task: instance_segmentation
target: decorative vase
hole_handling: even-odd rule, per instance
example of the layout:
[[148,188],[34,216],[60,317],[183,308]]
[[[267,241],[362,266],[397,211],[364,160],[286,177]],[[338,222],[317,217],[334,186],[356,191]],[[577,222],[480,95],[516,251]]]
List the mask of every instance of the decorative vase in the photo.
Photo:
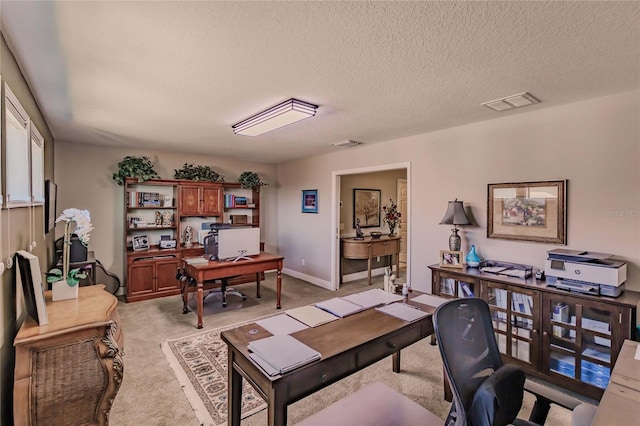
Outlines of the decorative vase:
[[68,285],[67,280],[60,280],[52,283],[52,300],[57,301],[78,298],[78,291],[79,283],[72,286]]
[[395,236],[394,230],[395,232],[395,226],[393,226],[389,225],[389,232],[390,230],[389,236],[391,237]]
[[475,245],[472,245],[470,250],[465,259],[469,267],[478,267],[480,263],[481,259],[480,258],[477,254],[476,252]]

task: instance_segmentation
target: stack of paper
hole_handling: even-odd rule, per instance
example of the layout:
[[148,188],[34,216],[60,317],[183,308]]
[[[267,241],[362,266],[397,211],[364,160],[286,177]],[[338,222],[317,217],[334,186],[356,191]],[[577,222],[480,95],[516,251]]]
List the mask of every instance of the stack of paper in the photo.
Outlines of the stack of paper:
[[373,289],[343,297],[341,298],[360,306],[365,309],[402,300],[402,296],[400,295],[387,292],[381,289]]
[[391,304],[376,308],[378,310],[384,313],[406,321],[411,322],[420,319],[430,314],[421,310],[416,307],[402,303],[393,303]]
[[277,335],[261,339],[249,343],[248,348],[251,352],[250,356],[268,375],[273,376],[289,372],[299,367],[320,359],[321,354],[299,341],[289,335]]
[[285,334],[290,334],[303,329],[309,328],[308,326],[285,314],[282,314],[257,321],[256,323],[274,335]]
[[340,318],[314,306],[309,305],[287,310],[285,313],[295,319],[311,327],[315,327],[338,319]]
[[416,297],[411,300],[413,301],[434,307],[437,307],[452,299],[446,299],[441,297],[435,296],[428,294],[423,294],[421,295]]
[[315,306],[321,309],[341,318],[361,311],[364,309],[361,306],[344,299],[340,298],[333,298],[328,300],[316,303]]
[[208,264],[209,260],[201,256],[200,257],[186,258],[185,261],[190,265],[203,265]]

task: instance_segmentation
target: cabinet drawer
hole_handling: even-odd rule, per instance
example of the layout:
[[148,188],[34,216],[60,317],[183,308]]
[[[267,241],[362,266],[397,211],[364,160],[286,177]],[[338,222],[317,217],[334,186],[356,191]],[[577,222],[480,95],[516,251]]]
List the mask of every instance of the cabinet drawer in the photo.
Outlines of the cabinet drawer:
[[343,243],[343,257],[350,259],[365,259],[369,258],[369,248],[370,244],[359,242],[352,243],[345,241]]
[[391,336],[387,338],[385,344],[378,344],[363,349],[356,354],[356,364],[357,368],[363,368],[380,359],[390,355],[420,339],[421,335],[419,326],[398,336]]
[[399,240],[394,240],[392,241],[384,241],[372,243],[372,255],[373,257],[377,256],[381,256],[395,254],[398,252],[399,246]]

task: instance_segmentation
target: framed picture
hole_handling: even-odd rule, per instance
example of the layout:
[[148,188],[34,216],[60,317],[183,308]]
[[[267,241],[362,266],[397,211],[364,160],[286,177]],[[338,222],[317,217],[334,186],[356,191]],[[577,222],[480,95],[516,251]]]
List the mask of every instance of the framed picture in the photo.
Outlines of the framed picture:
[[318,213],[318,190],[302,190],[302,213]]
[[375,227],[379,227],[380,223],[381,209],[380,205],[381,197],[381,190],[373,189],[357,189],[353,188],[353,224],[354,230],[359,221],[360,228]]
[[57,192],[57,185],[50,180],[45,180],[45,195],[44,218],[44,228],[46,233],[54,229],[55,225],[56,216]]
[[463,268],[463,252],[459,251],[441,250],[440,253],[440,260],[439,265],[442,267]]
[[141,235],[139,236],[133,236],[132,240],[133,250],[135,251],[140,250],[144,250],[149,249],[149,243],[148,236],[146,235]]
[[518,240],[558,244],[566,244],[566,180],[551,181],[495,184],[488,184],[487,237],[512,240]]

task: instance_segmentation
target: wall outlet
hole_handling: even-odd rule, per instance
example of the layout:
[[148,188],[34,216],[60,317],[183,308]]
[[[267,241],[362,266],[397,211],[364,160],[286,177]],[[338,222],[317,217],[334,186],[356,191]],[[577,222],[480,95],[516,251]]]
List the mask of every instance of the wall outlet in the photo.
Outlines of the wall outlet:
[[380,262],[380,257],[379,255],[376,259],[376,262]]
[[301,262],[302,266],[305,266],[305,259],[302,259]]

